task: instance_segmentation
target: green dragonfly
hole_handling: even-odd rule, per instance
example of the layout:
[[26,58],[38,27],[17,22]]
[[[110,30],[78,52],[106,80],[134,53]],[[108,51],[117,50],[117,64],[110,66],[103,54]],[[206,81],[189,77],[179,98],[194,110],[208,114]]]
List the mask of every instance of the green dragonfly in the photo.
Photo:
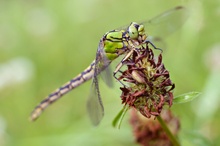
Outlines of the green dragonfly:
[[36,106],[32,113],[30,118],[32,121],[36,120],[47,107],[54,102],[60,98],[65,94],[69,92],[85,82],[90,79],[93,79],[92,82],[91,92],[88,99],[87,105],[88,113],[93,125],[98,125],[103,117],[104,115],[104,108],[101,97],[99,89],[98,75],[101,73],[103,78],[107,85],[111,86],[112,83],[108,76],[112,74],[108,68],[112,61],[119,57],[123,55],[124,57],[116,67],[115,71],[113,73],[114,77],[123,65],[124,61],[129,58],[135,49],[144,44],[146,45],[150,44],[152,46],[156,49],[158,49],[149,39],[150,37],[144,32],[146,27],[148,33],[162,38],[167,37],[167,35],[173,32],[177,29],[183,24],[186,19],[186,7],[178,6],[159,15],[147,21],[144,21],[141,23],[132,22],[128,27],[118,29],[107,32],[100,40],[96,54],[95,60],[83,71],[78,75],[68,82],[53,92],[43,100],[40,104]]

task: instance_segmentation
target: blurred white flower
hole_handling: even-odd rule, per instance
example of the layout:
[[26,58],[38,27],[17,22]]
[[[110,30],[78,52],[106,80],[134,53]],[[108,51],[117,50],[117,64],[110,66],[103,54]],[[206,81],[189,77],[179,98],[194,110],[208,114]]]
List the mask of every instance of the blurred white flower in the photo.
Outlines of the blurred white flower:
[[21,57],[19,58],[15,58],[7,62],[0,64],[0,89],[1,89],[8,86],[22,82],[23,82],[29,79],[33,76],[34,68],[32,63],[31,60],[30,60],[26,58],[21,58]]
[[208,69],[211,70],[219,70],[220,73],[220,56],[219,58],[220,54],[220,44],[217,44],[215,45],[209,49],[208,48],[208,52],[206,52],[205,57],[205,63]]
[[28,32],[35,36],[40,36],[38,37],[46,36],[51,34],[55,28],[55,24],[54,19],[53,19],[51,14],[47,10],[40,8],[35,8],[37,9],[33,9],[28,13],[26,21],[27,27]]

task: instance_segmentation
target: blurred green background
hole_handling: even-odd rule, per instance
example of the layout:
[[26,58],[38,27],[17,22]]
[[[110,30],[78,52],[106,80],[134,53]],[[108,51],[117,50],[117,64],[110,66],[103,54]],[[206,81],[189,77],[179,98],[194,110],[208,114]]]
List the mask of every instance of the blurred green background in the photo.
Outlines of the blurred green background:
[[170,72],[171,78],[176,85],[174,96],[191,91],[199,91],[203,93],[201,96],[192,102],[180,105],[174,105],[172,109],[176,116],[180,118],[181,124],[181,138],[183,145],[191,145],[187,137],[191,137],[187,132],[199,133],[210,141],[215,145],[220,145],[219,135],[220,125],[219,127],[220,117],[219,107],[220,101],[220,92],[219,88],[220,78],[220,33],[219,29],[220,23],[220,0],[211,1],[205,0],[165,0],[150,0],[128,1],[124,0],[120,1],[116,0],[71,0],[55,1],[51,0],[37,1],[30,1],[24,0],[10,1],[0,0],[0,146],[40,146],[45,145],[50,146],[73,146],[90,145],[94,146],[109,145],[121,146],[126,145],[136,145],[132,134],[132,130],[129,124],[129,114],[127,114],[123,122],[120,130],[113,128],[111,125],[112,120],[122,107],[120,99],[120,90],[117,88],[109,89],[105,84],[101,82],[101,91],[105,108],[105,117],[99,126],[94,128],[90,122],[86,110],[86,102],[90,89],[91,82],[88,82],[73,91],[47,109],[37,121],[33,123],[28,121],[29,114],[38,103],[52,91],[76,75],[89,65],[94,58],[99,40],[105,32],[128,24],[132,21],[147,19],[151,18],[165,11],[178,5],[182,5],[187,6],[190,14],[189,18],[183,27],[165,39],[166,47],[163,57],[166,67]]

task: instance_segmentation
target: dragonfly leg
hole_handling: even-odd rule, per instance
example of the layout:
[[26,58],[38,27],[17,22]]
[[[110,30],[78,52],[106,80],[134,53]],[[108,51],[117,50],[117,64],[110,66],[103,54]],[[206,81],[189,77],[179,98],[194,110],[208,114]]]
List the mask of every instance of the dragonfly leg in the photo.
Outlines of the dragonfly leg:
[[121,73],[123,72],[119,69],[122,67],[125,60],[124,61],[122,60],[117,66],[115,71],[113,73],[114,78],[118,81],[119,81],[119,83],[123,85],[125,87],[127,86],[121,82],[116,76],[116,75],[119,71]]
[[145,40],[144,43],[151,44],[149,45],[153,46],[154,49],[159,50],[160,50],[162,54],[163,50],[161,48],[157,48],[151,41],[147,40]]
[[120,70],[122,66],[123,66],[125,61],[131,56],[135,49],[133,49],[129,52],[128,53],[121,61],[116,67],[115,71],[113,73],[114,78],[118,81],[125,87],[127,86],[124,84],[119,80],[118,79],[116,76],[117,73],[120,72],[122,73]]

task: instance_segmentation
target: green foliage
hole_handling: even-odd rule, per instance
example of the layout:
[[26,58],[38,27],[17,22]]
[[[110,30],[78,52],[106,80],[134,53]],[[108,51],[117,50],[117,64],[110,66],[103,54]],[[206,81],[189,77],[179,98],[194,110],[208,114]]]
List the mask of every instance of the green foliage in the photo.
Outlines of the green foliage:
[[201,94],[200,92],[190,92],[188,93],[182,94],[178,96],[176,96],[173,100],[173,104],[176,104],[189,102],[193,100]]
[[128,106],[124,106],[116,116],[113,121],[112,123],[113,127],[115,127],[119,129],[120,129],[121,124],[125,115],[127,112],[127,110],[130,108]]

